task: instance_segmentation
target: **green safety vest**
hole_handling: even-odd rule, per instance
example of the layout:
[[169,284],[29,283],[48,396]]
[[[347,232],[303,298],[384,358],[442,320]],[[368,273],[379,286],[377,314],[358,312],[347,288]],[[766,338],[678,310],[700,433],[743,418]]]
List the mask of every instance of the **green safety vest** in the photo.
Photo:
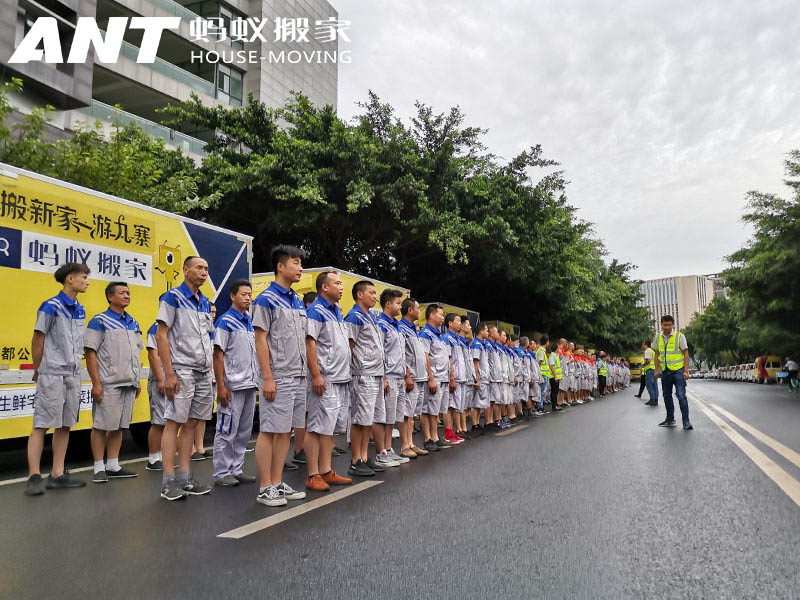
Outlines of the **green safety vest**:
[[558,381],[562,379],[563,377],[560,357],[557,352],[552,352],[550,356],[555,356],[555,363],[553,366],[553,370],[555,374],[555,379]]
[[[655,358],[651,359],[649,364],[645,365],[643,365],[642,370],[643,375],[646,371],[655,369],[654,359]],[[646,357],[645,359],[642,360],[646,360]]]
[[666,344],[666,349],[664,340],[663,333],[659,334],[658,347],[661,369],[674,371],[683,368],[684,364],[684,357],[683,352],[679,347],[679,339],[682,334],[678,331],[675,331]]
[[547,358],[545,349],[541,347],[537,349],[537,361],[541,361],[541,366],[540,368],[541,374],[548,378],[552,378],[552,375]]
[[600,362],[601,366],[599,367],[598,372],[600,376],[607,376],[607,364],[602,359]]

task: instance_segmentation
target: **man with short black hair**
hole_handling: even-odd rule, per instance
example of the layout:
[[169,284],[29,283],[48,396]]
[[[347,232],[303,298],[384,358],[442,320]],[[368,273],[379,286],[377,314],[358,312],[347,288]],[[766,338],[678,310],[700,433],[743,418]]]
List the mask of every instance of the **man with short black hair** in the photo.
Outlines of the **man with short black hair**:
[[317,292],[310,291],[303,294],[303,302],[307,310],[317,297]]
[[[70,428],[78,422],[80,406],[81,382],[81,358],[83,353],[85,313],[84,307],[78,302],[77,295],[88,290],[90,269],[83,263],[67,263],[55,270],[54,279],[63,286],[58,295],[42,303],[38,310],[31,346],[33,366],[33,380],[36,384],[33,424],[27,447],[29,476],[24,494],[31,496],[42,495],[46,489],[62,489],[84,487],[85,482],[72,477],[63,465],[68,444]],[[40,465],[46,431],[54,427],[52,443],[53,455],[51,472],[46,481],[41,478]]]
[[[486,323],[481,322],[477,325],[474,338],[470,347],[471,353],[471,367],[475,374],[473,386],[473,392],[471,405],[472,432],[483,435],[488,425],[492,423],[491,407],[489,395],[490,378],[489,355],[488,343],[489,329]],[[484,409],[484,425],[480,426],[480,411]]]
[[452,446],[447,441],[438,437],[438,418],[439,414],[447,415],[448,403],[447,385],[455,386],[455,382],[452,378],[449,344],[443,337],[441,327],[444,321],[444,312],[440,305],[434,303],[427,306],[426,311],[426,324],[419,335],[424,347],[428,377],[425,393],[421,419],[422,430],[425,438],[424,449],[430,451],[435,451]]
[[446,330],[442,337],[447,342],[453,381],[455,385],[450,387],[449,394],[447,394],[447,409],[443,416],[444,432],[444,439],[453,446],[463,443],[464,439],[455,433],[453,427],[454,420],[460,422],[460,414],[463,410],[462,405],[462,399],[464,395],[464,385],[466,381],[466,367],[463,354],[460,350],[461,343],[459,337],[461,326],[461,316],[456,313],[448,313],[445,318],[445,324]]
[[550,344],[548,336],[543,335],[540,339],[540,343],[536,351],[536,360],[540,370],[540,395],[538,409],[543,415],[550,411],[544,411],[544,401],[549,398],[549,393],[550,381],[552,377],[552,373],[549,366],[548,353],[549,344]]
[[243,472],[245,452],[252,432],[255,409],[256,395],[261,378],[256,354],[255,333],[249,311],[252,300],[252,284],[246,279],[233,281],[229,289],[231,307],[217,319],[214,335],[213,363],[217,384],[217,425],[214,438],[213,469],[214,485],[226,487],[236,486],[242,483],[254,483],[256,478]]
[[684,334],[678,330],[674,330],[674,318],[670,315],[663,315],[661,319],[662,332],[653,340],[652,344],[655,355],[655,379],[661,378],[664,401],[666,412],[666,419],[658,426],[667,427],[675,427],[673,394],[673,386],[677,395],[682,417],[684,430],[693,430],[689,417],[689,410],[686,395],[686,383],[689,378],[689,358],[688,343]]
[[[642,342],[643,356],[643,361],[641,369],[641,381],[648,391],[649,400],[643,404],[651,406],[657,406],[658,402],[658,389],[655,377],[655,353],[651,346],[650,341],[646,340]],[[639,395],[641,398],[641,388]]]
[[283,506],[290,500],[305,499],[305,492],[295,490],[281,479],[290,444],[291,427],[305,427],[307,362],[306,349],[307,316],[304,304],[292,287],[302,276],[305,253],[297,247],[281,244],[272,249],[270,256],[275,278],[270,284],[252,303],[252,322],[255,332],[256,351],[262,379],[259,407],[260,424],[255,453],[260,482],[257,502],[270,507]]
[[158,353],[156,338],[158,323],[154,322],[148,330],[146,337],[146,346],[149,366],[148,385],[148,394],[150,413],[150,427],[148,433],[148,461],[145,469],[149,471],[163,471],[163,457],[161,449],[161,444],[165,422],[164,415],[167,401],[165,393],[165,380],[163,368]]
[[[213,408],[213,392],[211,372],[212,356],[211,334],[213,326],[210,301],[200,290],[208,277],[208,263],[200,257],[188,256],[183,265],[184,282],[179,286],[171,289],[160,296],[156,342],[164,372],[167,401],[164,415],[166,423],[162,438],[162,450],[164,455],[161,497],[170,501],[183,499],[188,495],[204,495],[210,493],[211,487],[201,483],[191,475],[190,462],[195,427],[200,420],[210,420]],[[176,475],[174,456],[178,452],[179,470]]]
[[[110,308],[90,320],[85,334],[84,347],[87,370],[92,382],[92,423],[91,442],[94,465],[93,482],[104,483],[111,478],[136,478],[137,473],[121,467],[119,461],[123,430],[129,428],[135,401],[140,392],[140,353],[143,348],[142,333],[139,324],[126,310],[130,303],[130,289],[125,282],[112,282],[106,286],[105,295]],[[103,460],[106,450],[108,461],[107,466]]]
[[400,455],[411,459],[429,454],[427,450],[417,447],[413,441],[414,417],[421,417],[425,394],[426,383],[428,379],[426,358],[423,344],[419,336],[419,327],[415,324],[420,315],[419,301],[408,296],[401,304],[401,313],[402,317],[399,323],[399,330],[405,339],[405,362],[406,366],[404,411],[402,421],[399,410],[397,417],[402,445]]
[[376,405],[383,400],[384,394],[388,389],[388,383],[385,378],[384,350],[382,337],[376,319],[369,313],[377,301],[377,291],[372,281],[362,280],[353,285],[352,294],[355,304],[344,320],[348,334],[351,351],[351,377],[350,390],[351,412],[351,464],[348,474],[359,476],[371,476],[378,472],[384,471],[386,467],[367,457],[370,435],[376,412]]
[[338,303],[342,296],[343,288],[339,274],[334,271],[319,273],[315,283],[318,294],[308,309],[308,324],[306,343],[311,389],[308,399],[308,430],[306,436],[306,456],[308,468],[307,490],[325,492],[333,485],[350,485],[353,479],[340,476],[334,471],[331,463],[334,445],[334,434],[343,412],[348,413],[345,418],[349,420],[349,393],[351,352],[348,335]]
[[504,372],[502,358],[503,349],[499,342],[500,332],[497,326],[491,324],[488,328],[488,337],[484,342],[484,347],[487,352],[489,376],[489,409],[485,413],[485,421],[484,426],[487,431],[494,431],[499,430],[502,416],[504,377]]
[[462,395],[461,406],[463,410],[460,411],[458,423],[454,423],[455,434],[459,437],[466,439],[471,439],[471,435],[466,424],[467,415],[472,406],[472,399],[476,377],[471,349],[472,339],[472,331],[470,319],[465,316],[462,320],[461,332],[459,335],[460,349],[463,357],[466,373],[466,379]]
[[380,304],[382,311],[377,320],[383,343],[386,387],[382,398],[377,401],[372,430],[376,448],[376,462],[382,466],[396,466],[410,462],[410,457],[405,457],[397,454],[392,447],[392,431],[398,415],[397,406],[402,402],[400,395],[405,396],[403,389],[406,372],[404,342],[396,317],[401,314],[402,291],[386,288],[380,295]]

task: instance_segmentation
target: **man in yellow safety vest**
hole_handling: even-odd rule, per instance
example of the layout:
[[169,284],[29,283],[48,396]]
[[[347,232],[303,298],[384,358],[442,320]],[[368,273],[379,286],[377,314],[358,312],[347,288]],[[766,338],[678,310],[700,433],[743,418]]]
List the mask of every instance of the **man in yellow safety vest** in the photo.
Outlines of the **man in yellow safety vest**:
[[669,315],[663,315],[661,319],[662,332],[654,340],[652,346],[655,353],[655,379],[661,378],[664,401],[667,413],[666,418],[659,426],[666,427],[675,427],[676,423],[674,418],[673,387],[677,396],[682,416],[684,430],[693,430],[689,417],[689,413],[686,395],[686,383],[689,378],[689,359],[688,344],[685,337],[680,331],[674,330],[674,318]]

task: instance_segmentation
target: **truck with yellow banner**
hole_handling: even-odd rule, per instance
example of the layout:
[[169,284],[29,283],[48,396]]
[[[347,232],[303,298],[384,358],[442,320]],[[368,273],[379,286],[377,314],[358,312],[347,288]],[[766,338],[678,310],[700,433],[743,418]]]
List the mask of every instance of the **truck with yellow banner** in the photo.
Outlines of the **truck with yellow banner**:
[[[356,282],[363,280],[371,281],[375,285],[378,297],[384,289],[396,289],[402,291],[404,299],[410,295],[409,289],[394,285],[334,267],[314,267],[312,268],[304,268],[300,281],[293,285],[292,289],[301,297],[308,292],[316,292],[316,279],[319,273],[335,271],[341,278],[344,290],[343,295],[339,303],[345,316],[355,304],[352,295],[352,289]],[[253,294],[254,298],[268,287],[274,279],[274,272],[252,274]],[[373,311],[376,315],[382,311],[377,303]]]
[[467,318],[470,322],[473,332],[480,321],[480,316],[479,312],[452,305],[444,302],[425,302],[420,304],[420,319],[416,322],[420,327],[424,327],[426,323],[425,316],[425,309],[431,304],[436,304],[442,307],[445,314],[455,313]]
[[[182,260],[191,255],[201,256],[209,262],[209,278],[200,290],[216,303],[219,314],[228,309],[231,300],[225,291],[232,280],[250,277],[252,260],[252,237],[0,163],[0,273],[2,284],[0,296],[0,439],[23,437],[30,433],[35,399],[32,378],[31,340],[37,311],[42,302],[56,295],[61,290],[52,275],[65,262],[85,263],[91,270],[89,290],[77,298],[85,307],[87,320],[108,308],[103,289],[109,281],[127,282],[131,291],[130,314],[137,320],[144,334],[155,321],[160,294],[182,283]],[[138,440],[147,429],[149,420],[149,403],[146,392],[147,356],[142,351],[142,391],[134,407],[131,431]],[[78,430],[92,427],[89,374],[84,369]]]

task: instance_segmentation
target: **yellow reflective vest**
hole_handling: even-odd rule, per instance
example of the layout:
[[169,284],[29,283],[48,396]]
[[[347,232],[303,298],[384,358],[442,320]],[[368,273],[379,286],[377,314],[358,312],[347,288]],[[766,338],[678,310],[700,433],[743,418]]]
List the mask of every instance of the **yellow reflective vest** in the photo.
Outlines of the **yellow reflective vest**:
[[658,345],[659,359],[662,370],[666,370],[675,371],[684,368],[684,355],[680,347],[679,341],[682,334],[676,330],[666,343],[666,348],[663,333],[659,334]]

